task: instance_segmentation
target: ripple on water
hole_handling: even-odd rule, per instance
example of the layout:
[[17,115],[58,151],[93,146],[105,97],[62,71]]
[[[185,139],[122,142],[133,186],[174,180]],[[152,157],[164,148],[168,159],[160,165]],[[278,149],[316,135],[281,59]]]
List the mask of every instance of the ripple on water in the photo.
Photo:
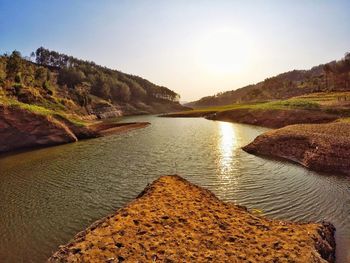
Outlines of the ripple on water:
[[260,158],[246,153],[239,148],[248,143],[267,129],[245,125],[208,121],[204,119],[171,119],[142,116],[129,118],[124,121],[150,121],[152,125],[144,129],[120,135],[101,138],[9,156],[0,159],[0,208],[2,212],[0,218],[0,258],[6,262],[43,262],[57,246],[66,242],[75,234],[96,220],[111,213],[131,200],[150,182],[164,174],[180,174],[190,181],[210,189],[221,199],[244,205],[251,209],[256,208],[262,210],[265,215],[275,218],[299,221],[321,221],[325,219],[335,224],[337,228],[337,250],[338,262],[344,263],[349,256],[350,238],[350,179],[345,177],[319,174],[307,170],[297,165]]

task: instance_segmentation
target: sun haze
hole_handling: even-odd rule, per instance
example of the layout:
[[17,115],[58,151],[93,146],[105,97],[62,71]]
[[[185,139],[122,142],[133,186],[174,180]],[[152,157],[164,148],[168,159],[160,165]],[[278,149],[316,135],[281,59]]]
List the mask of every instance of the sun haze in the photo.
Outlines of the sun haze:
[[0,0],[0,51],[4,53],[17,49],[27,56],[32,51],[41,46],[77,57],[90,60],[102,65],[141,76],[175,91],[181,95],[181,101],[190,101],[222,91],[236,89],[282,72],[294,69],[305,69],[343,56],[350,44],[350,35],[348,31],[350,3],[347,1],[206,1],[67,1],[50,2],[46,1],[6,1]]

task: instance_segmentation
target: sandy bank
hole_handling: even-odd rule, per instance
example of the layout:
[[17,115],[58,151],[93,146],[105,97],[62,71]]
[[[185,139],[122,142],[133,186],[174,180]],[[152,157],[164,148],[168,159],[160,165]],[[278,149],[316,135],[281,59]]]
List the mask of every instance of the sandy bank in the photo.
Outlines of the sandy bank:
[[313,223],[302,224],[269,219],[262,217],[255,216],[242,207],[220,201],[209,191],[194,185],[178,176],[163,176],[150,185],[133,201],[123,208],[119,209],[116,213],[96,222],[84,231],[76,235],[74,239],[68,244],[60,247],[47,262],[196,262],[330,262],[334,262],[335,243],[334,238],[334,227],[328,223],[317,224]]
[[257,137],[254,141],[243,148],[246,151],[253,154],[257,154],[283,158],[303,165],[313,170],[329,172],[334,172],[350,174],[350,123],[335,122],[327,124],[314,124],[294,125],[267,132]]

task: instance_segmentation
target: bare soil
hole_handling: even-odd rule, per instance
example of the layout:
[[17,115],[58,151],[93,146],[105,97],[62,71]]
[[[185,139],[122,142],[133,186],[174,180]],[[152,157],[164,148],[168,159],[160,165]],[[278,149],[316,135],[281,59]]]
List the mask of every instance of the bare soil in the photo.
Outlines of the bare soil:
[[328,223],[294,223],[260,217],[248,212],[246,208],[229,203],[222,202],[213,194],[207,190],[192,184],[178,176],[162,176],[150,185],[133,201],[113,214],[98,221],[79,234],[68,244],[60,247],[47,262],[301,262],[334,262],[335,245],[334,236],[334,227]]
[[335,122],[327,124],[301,124],[288,126],[280,129],[269,131],[257,137],[254,141],[242,149],[253,154],[283,158],[300,164],[313,170],[336,173],[350,174],[350,123],[344,122]]

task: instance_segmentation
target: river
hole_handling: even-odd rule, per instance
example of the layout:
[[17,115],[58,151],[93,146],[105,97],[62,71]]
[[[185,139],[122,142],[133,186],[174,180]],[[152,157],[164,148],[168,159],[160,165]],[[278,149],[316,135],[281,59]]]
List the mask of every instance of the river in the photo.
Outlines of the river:
[[0,157],[0,262],[44,262],[59,245],[67,242],[78,232],[82,230],[96,220],[113,212],[137,196],[147,184],[161,175],[170,174],[179,174],[194,183],[207,188],[215,193],[220,199],[246,206],[250,209],[258,209],[271,218],[286,219],[296,221],[330,221],[336,226],[337,256],[337,263],[350,262],[350,177],[321,174],[307,170],[298,165],[254,156],[244,152],[240,148],[268,129],[253,126],[206,120],[199,118],[160,118],[153,116],[137,116],[124,118],[123,121],[148,121],[152,124],[146,128],[119,135],[87,140],[65,145],[9,155]]

